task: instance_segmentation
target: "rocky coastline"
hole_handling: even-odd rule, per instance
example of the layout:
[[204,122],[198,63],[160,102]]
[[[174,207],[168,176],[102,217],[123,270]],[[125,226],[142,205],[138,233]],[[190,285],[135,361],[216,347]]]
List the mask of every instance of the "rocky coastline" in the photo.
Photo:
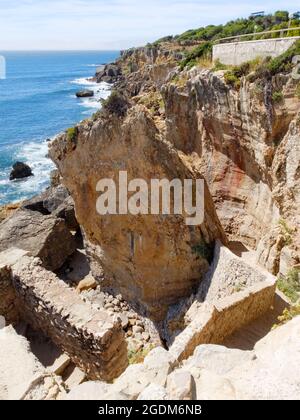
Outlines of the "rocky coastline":
[[[196,66],[190,69],[180,67],[185,52],[195,46],[182,46],[174,41],[123,51],[119,60],[96,71],[95,81],[111,83],[113,91],[96,114],[49,142],[49,155],[58,168],[51,174],[51,186],[40,195],[17,205],[7,205],[0,210],[0,315],[5,318],[6,327],[0,329],[0,352],[16,346],[15,353],[6,361],[0,359],[0,399],[196,400],[205,399],[281,399],[299,397],[299,315],[289,322],[284,322],[298,306],[294,303],[278,289],[278,278],[286,280],[292,271],[299,281],[300,266],[299,171],[300,101],[297,95],[297,85],[289,73],[257,78],[253,74],[242,76],[238,87],[226,83],[226,70]],[[154,175],[160,178],[203,179],[205,187],[204,222],[199,226],[187,227],[182,216],[100,216],[96,211],[96,182],[103,177],[116,178],[120,169],[126,169],[130,176],[148,180]],[[29,360],[19,387],[3,372],[14,365],[14,357]],[[58,353],[52,362],[41,362],[41,355],[51,348]],[[279,90],[283,100],[279,103],[272,99]],[[272,331],[280,316],[283,325]],[[285,368],[277,372],[276,362]]]

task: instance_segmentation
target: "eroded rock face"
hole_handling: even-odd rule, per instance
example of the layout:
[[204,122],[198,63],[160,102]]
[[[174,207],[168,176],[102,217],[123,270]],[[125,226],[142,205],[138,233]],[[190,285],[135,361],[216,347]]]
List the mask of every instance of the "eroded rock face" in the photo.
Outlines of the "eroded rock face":
[[[181,82],[166,84],[162,91],[165,103],[166,113],[167,139],[177,148],[189,156],[205,176],[217,207],[219,217],[227,233],[235,240],[240,240],[252,248],[260,248],[259,261],[273,273],[278,274],[281,250],[287,243],[279,238],[282,233],[278,226],[280,218],[285,219],[292,229],[299,227],[299,163],[300,159],[299,142],[299,100],[295,94],[296,82],[287,76],[278,75],[271,81],[265,81],[265,89],[258,84],[243,80],[240,91],[230,88],[224,81],[222,72],[214,73],[208,70],[194,69],[181,76]],[[282,104],[278,105],[271,101],[273,91],[282,91],[284,98]],[[299,254],[299,238],[294,237],[294,251]]]
[[188,296],[209,267],[207,253],[216,239],[226,241],[207,187],[205,185],[205,220],[201,226],[187,226],[183,216],[139,215],[100,216],[96,210],[96,204],[99,194],[96,190],[97,183],[103,178],[112,178],[118,185],[119,171],[127,171],[129,181],[138,178],[150,183],[151,179],[188,179],[203,178],[200,173],[194,171],[169,143],[163,140],[153,121],[144,107],[137,106],[129,111],[126,119],[120,119],[115,116],[108,116],[95,122],[80,126],[78,138],[71,144],[66,137],[57,138],[50,147],[50,155],[57,165],[75,202],[77,218],[85,233],[87,251],[91,260],[93,273],[103,286],[122,294],[128,301],[139,304],[142,309],[147,309],[155,319],[163,319],[168,306],[184,296]]
[[50,215],[45,216],[38,212],[25,209],[19,209],[10,217],[2,222],[0,226],[0,252],[1,252],[13,247],[22,249],[29,252],[33,256],[41,259],[45,268],[55,271],[61,267],[65,261],[75,250],[75,242],[73,237],[69,231],[63,219],[56,218]]

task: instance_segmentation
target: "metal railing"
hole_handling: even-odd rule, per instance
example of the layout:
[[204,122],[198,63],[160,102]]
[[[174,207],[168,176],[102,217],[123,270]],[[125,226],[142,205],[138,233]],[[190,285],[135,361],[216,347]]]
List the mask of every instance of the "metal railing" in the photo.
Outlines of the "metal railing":
[[[261,36],[269,34],[280,34],[279,38],[288,38],[289,36],[284,37],[284,33],[294,31],[300,31],[300,27],[296,27],[294,28],[290,28],[275,30],[266,31],[247,34],[238,35],[219,39],[214,42],[215,44],[224,43],[232,41],[241,42],[243,38],[245,38]],[[265,38],[266,39],[274,39],[272,38]],[[260,39],[264,39],[264,38],[260,38]]]

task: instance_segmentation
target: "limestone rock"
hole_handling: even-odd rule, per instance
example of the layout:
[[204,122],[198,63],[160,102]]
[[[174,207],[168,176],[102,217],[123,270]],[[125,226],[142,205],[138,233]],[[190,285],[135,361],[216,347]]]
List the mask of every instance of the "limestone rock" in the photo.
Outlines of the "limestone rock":
[[169,399],[174,400],[191,400],[195,399],[195,386],[194,379],[189,371],[179,370],[172,373],[168,376],[167,383],[167,390]]
[[63,400],[76,401],[102,400],[108,386],[106,383],[100,382],[95,382],[89,381],[74,387],[69,393],[64,396]]
[[65,222],[61,219],[56,218],[50,215],[45,217],[40,213],[24,209],[20,209],[2,223],[0,227],[0,252],[12,247],[16,247],[27,251],[33,256],[38,257],[42,260],[44,267],[50,270],[56,270],[60,268],[68,257],[75,251],[75,241],[67,228]]
[[67,355],[63,353],[56,359],[54,363],[51,367],[51,371],[55,374],[61,377],[66,368],[70,365],[71,361],[70,357]]
[[155,384],[151,384],[139,395],[138,400],[151,401],[161,401],[168,400],[168,396],[165,388],[159,385]]
[[46,196],[43,200],[43,206],[49,213],[53,213],[59,206],[63,204],[65,200],[69,197],[69,193],[66,188],[61,185],[58,186],[54,188],[50,188],[47,192]]
[[0,316],[0,330],[4,328],[5,328],[6,324],[6,320],[5,319],[1,314]]
[[81,280],[76,289],[78,293],[81,293],[83,291],[95,289],[97,287],[97,283],[95,279],[91,276],[87,276],[85,279]]
[[237,365],[252,361],[255,357],[251,351],[244,351],[236,349],[229,349],[225,347],[221,346],[213,345],[201,345],[195,350],[194,355],[190,358],[184,363],[183,367],[191,372],[196,374],[203,369],[209,370],[217,375],[224,375],[232,370]]
[[[203,225],[194,227],[187,226],[184,216],[171,215],[167,217],[160,215],[110,215],[102,216],[97,213],[96,205],[98,197],[96,186],[99,180],[109,177],[118,182],[120,168],[128,172],[128,180],[139,177],[149,182],[155,172],[155,178],[173,180],[174,178],[189,179],[202,178],[200,174],[195,174],[185,163],[171,146],[162,139],[155,125],[143,107],[138,106],[128,112],[127,118],[119,118],[113,115],[96,121],[92,127],[80,126],[76,148],[68,153],[67,136],[62,136],[52,142],[49,151],[51,157],[57,165],[75,202],[77,220],[85,233],[85,243],[93,274],[97,280],[101,281],[103,288],[113,289],[116,294],[121,293],[126,300],[133,304],[139,303],[153,318],[160,320],[164,317],[168,306],[183,297],[188,296],[195,285],[199,284],[202,276],[208,269],[209,252],[215,239],[226,240],[207,187],[205,187],[205,219]],[[199,243],[203,248],[203,253],[197,253]],[[97,155],[97,163],[92,162]],[[87,134],[90,140],[85,141]]]
[[56,169],[52,171],[51,171],[50,175],[50,179],[51,187],[56,187],[60,185],[61,183],[61,178],[58,170]]
[[198,377],[194,376],[196,385],[196,399],[201,401],[202,400],[236,400],[236,391],[234,386],[229,379],[226,378],[204,369],[200,373]]
[[69,393],[64,396],[63,400],[76,401],[110,401],[108,400],[116,401],[120,401],[128,399],[123,395],[113,390],[113,386],[102,382],[87,382],[73,388]]
[[299,370],[300,340],[300,317],[298,316],[287,324],[272,331],[256,345],[253,351],[246,352],[234,349],[230,349],[220,346],[201,346],[197,348],[194,355],[184,363],[182,368],[174,372],[188,371],[195,378],[197,400],[227,399],[248,400],[287,400],[300,398]]
[[[299,101],[295,93],[296,83],[287,75],[279,75],[268,81],[264,81],[267,88],[261,96],[257,93],[260,87],[256,84],[242,78],[241,90],[231,89],[224,81],[223,73],[195,68],[181,76],[183,84],[170,83],[165,85],[162,91],[165,104],[167,133],[166,137],[175,147],[193,158],[194,164],[200,168],[208,183],[218,210],[218,214],[226,231],[235,240],[239,240],[255,250],[262,240],[261,251],[264,251],[259,261],[274,273],[278,274],[280,251],[275,249],[270,252],[273,245],[268,237],[269,231],[277,226],[280,218],[299,228],[299,184],[298,180],[300,155],[299,142]],[[284,97],[282,106],[274,107],[266,92],[280,90]],[[297,238],[293,238],[299,256],[299,233]]]

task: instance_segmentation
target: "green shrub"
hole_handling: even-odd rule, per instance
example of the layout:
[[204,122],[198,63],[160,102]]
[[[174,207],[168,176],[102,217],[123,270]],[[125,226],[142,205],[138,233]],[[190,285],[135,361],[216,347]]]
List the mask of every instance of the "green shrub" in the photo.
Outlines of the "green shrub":
[[280,219],[278,223],[279,226],[281,231],[281,234],[284,238],[285,245],[288,246],[292,244],[293,238],[294,230],[288,226],[287,222],[283,219]]
[[234,72],[235,71],[229,70],[231,71],[226,72],[224,76],[225,82],[226,84],[236,88],[237,89],[239,89],[241,84],[241,80],[240,79]]
[[108,113],[117,115],[119,117],[124,117],[126,114],[129,107],[129,104],[125,97],[118,91],[113,91],[109,97],[105,100],[101,100],[103,110],[108,112]]
[[68,128],[67,131],[66,130],[68,140],[72,142],[76,140],[78,133],[78,128],[76,127],[70,127],[72,128]]
[[273,91],[272,98],[275,103],[281,103],[283,101],[284,97],[283,93],[280,91],[275,91],[274,93]]
[[300,290],[300,279],[299,281],[300,270],[298,269],[291,269],[286,276],[280,276],[278,280],[277,285],[280,291],[281,291],[294,303],[298,301],[300,294],[299,296]]
[[212,54],[212,43],[210,42],[204,42],[195,48],[187,54],[185,59],[181,62],[180,67],[182,71],[185,67],[190,68],[197,64],[197,59],[204,58],[211,58]]
[[131,350],[128,353],[128,357],[129,365],[139,364],[144,362],[144,360],[148,355],[155,347],[154,345],[150,345],[145,348],[143,348],[137,351]]
[[226,65],[222,63],[221,63],[219,59],[217,59],[214,64],[213,71],[226,70],[228,69],[228,65]]
[[293,57],[300,54],[300,40],[299,40],[295,42],[293,46],[289,48],[286,52],[279,56],[273,59],[268,63],[267,68],[271,75],[273,75],[277,74],[281,72],[286,73],[291,71],[294,65],[292,62]]

